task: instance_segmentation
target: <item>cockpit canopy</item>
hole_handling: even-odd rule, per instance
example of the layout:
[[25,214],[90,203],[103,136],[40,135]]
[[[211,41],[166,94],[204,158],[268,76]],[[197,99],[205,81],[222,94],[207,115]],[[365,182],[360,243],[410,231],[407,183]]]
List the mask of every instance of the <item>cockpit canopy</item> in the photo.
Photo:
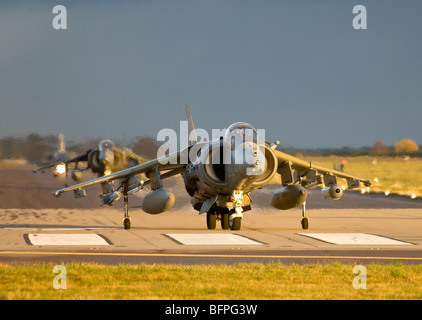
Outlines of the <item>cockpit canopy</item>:
[[100,151],[104,151],[106,149],[112,149],[114,146],[113,142],[110,140],[102,140],[99,145],[99,149]]
[[243,122],[236,122],[228,127],[225,136],[225,140],[232,148],[237,145],[242,144],[246,142],[252,142],[259,145],[258,135],[256,129],[251,125],[247,123]]

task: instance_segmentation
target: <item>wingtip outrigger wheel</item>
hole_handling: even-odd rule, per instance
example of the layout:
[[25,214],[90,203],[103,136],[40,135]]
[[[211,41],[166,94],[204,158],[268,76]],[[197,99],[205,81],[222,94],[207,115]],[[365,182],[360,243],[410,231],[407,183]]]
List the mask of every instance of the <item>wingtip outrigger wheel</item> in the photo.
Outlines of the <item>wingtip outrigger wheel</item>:
[[125,230],[126,230],[130,229],[131,225],[131,220],[128,213],[128,182],[127,180],[123,182],[123,187],[124,205],[124,214],[123,225]]
[[126,216],[123,220],[123,225],[125,230],[126,230],[130,229],[131,225],[131,218],[127,217]]
[[301,221],[302,229],[307,230],[309,226],[309,220],[307,216],[306,215],[306,200],[302,205],[302,217]]

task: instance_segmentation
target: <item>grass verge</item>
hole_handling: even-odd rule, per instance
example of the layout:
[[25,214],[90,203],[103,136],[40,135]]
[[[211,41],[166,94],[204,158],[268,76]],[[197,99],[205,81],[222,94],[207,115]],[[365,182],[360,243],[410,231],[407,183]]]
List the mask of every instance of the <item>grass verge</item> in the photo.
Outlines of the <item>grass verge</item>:
[[93,300],[114,299],[206,299],[214,300],[231,299],[239,300],[250,299],[323,299],[422,299],[422,266],[397,264],[389,265],[370,264],[366,266],[366,289],[355,289],[353,285],[354,278],[362,274],[353,273],[353,265],[335,263],[331,264],[287,265],[278,263],[262,264],[208,265],[149,265],[145,264],[131,265],[108,266],[91,263],[76,263],[66,264],[66,281],[60,280],[55,283],[62,285],[66,282],[66,289],[54,289],[53,284],[54,277],[61,277],[62,273],[53,273],[54,264],[39,264],[27,266],[13,266],[0,264],[0,299],[18,300],[29,299],[35,300],[78,299],[89,299]]
[[[422,179],[422,159],[405,157],[384,157],[368,156],[350,157],[330,156],[310,157],[305,155],[298,155],[302,158],[313,163],[330,168],[334,168],[334,164],[339,164],[344,163],[344,172],[372,181],[371,192],[384,193],[387,191],[392,194],[396,194],[409,197],[413,194],[417,198],[422,198],[422,186],[420,182]],[[278,173],[271,183],[279,184],[281,179]],[[340,184],[347,186],[345,179],[339,179]]]

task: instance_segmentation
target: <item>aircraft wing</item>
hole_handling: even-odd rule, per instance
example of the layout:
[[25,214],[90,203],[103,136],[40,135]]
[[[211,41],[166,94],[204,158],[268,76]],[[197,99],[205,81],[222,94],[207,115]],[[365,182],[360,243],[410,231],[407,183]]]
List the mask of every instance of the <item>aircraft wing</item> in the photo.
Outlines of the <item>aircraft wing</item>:
[[43,166],[33,169],[34,174],[35,173],[39,171],[42,171],[49,168],[54,167],[65,162],[61,161],[58,161],[56,162],[48,163],[43,165]]
[[91,180],[65,188],[58,190],[54,191],[53,195],[57,197],[61,195],[62,193],[75,190],[93,185],[99,184],[101,183],[119,179],[126,179],[133,175],[137,175],[143,173],[147,173],[151,171],[157,166],[160,170],[167,170],[167,172],[160,177],[165,178],[181,172],[183,168],[185,168],[186,164],[181,164],[180,157],[181,154],[188,151],[188,148],[187,148],[162,157],[151,160],[136,166],[131,167],[96,179]]
[[88,157],[91,151],[95,150],[93,149],[89,149],[89,150],[76,156],[73,158],[66,161],[64,162],[69,163],[83,161],[88,161]]
[[58,165],[63,163],[67,165],[67,164],[75,162],[83,161],[87,161],[88,160],[88,156],[89,152],[93,149],[91,149],[86,152],[76,156],[74,158],[62,161],[57,161],[50,163],[45,164],[39,168],[33,169],[33,172],[36,173],[37,171],[44,170],[48,168],[54,167]]
[[147,159],[141,156],[129,151],[127,151],[127,156],[129,160],[129,162],[137,164],[141,164],[147,162]]
[[365,179],[352,175],[339,171],[324,167],[290,155],[277,150],[273,150],[276,156],[278,161],[279,173],[285,168],[290,168],[296,170],[301,178],[306,176],[309,180],[309,176],[313,176],[318,177],[318,175],[330,175],[335,176],[346,179],[348,182],[349,188],[355,188],[360,184],[356,182],[361,182],[368,187],[372,184],[369,180]]

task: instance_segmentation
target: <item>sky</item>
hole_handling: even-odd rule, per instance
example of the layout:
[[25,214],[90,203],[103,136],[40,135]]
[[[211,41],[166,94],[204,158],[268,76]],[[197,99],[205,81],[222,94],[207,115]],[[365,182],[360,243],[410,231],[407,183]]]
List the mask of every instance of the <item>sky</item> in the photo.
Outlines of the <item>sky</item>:
[[[215,0],[141,1],[23,0],[0,2],[0,137],[34,133],[45,135],[63,133],[66,139],[107,138],[125,140],[147,135],[155,137],[161,129],[170,128],[178,132],[180,121],[185,120],[185,104],[189,104],[196,127],[207,130],[227,128],[233,122],[244,121],[264,130],[267,141],[279,140],[281,146],[299,148],[330,148],[371,146],[378,140],[390,145],[406,137],[422,144],[422,1],[350,0],[341,1],[329,0]],[[367,30],[353,29],[353,8],[361,4],[367,9]],[[56,4],[66,7],[67,29],[54,29],[52,21],[58,15],[51,11]]]

